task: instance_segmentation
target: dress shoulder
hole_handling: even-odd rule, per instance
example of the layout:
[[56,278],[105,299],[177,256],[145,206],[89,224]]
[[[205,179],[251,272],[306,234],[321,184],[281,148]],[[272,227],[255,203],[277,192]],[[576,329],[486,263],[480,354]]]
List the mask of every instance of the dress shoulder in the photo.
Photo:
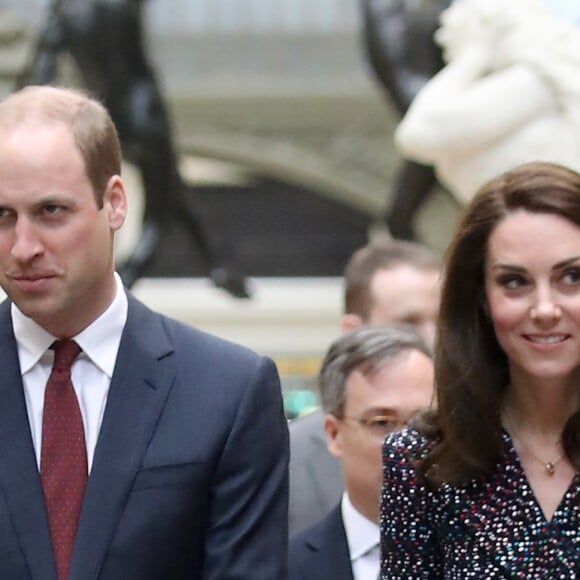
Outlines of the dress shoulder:
[[416,473],[416,463],[426,456],[433,443],[429,438],[412,428],[406,428],[400,432],[394,433],[385,440],[383,451],[383,483],[381,495],[381,546],[382,556],[381,580],[433,580],[440,577],[441,563],[436,534],[438,523],[439,500],[437,492],[431,489]]
[[392,434],[386,438],[383,447],[383,459],[385,463],[408,464],[412,464],[424,458],[433,446],[435,442],[412,427],[407,427],[400,431]]

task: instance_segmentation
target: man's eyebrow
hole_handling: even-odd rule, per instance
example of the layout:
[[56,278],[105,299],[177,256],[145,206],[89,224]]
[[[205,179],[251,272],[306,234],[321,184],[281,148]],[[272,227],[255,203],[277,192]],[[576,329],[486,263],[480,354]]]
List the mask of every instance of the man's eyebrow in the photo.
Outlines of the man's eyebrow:
[[47,195],[34,201],[34,205],[39,205],[57,203],[65,203],[68,199],[63,195],[59,195],[57,192],[53,194]]
[[55,194],[33,201],[32,208],[36,209],[40,209],[47,206],[54,205],[61,205],[63,206],[70,205],[75,202],[69,198]]
[[365,410],[361,415],[371,417],[380,416],[385,416],[389,417],[394,416],[398,416],[399,412],[396,408],[379,406],[380,407],[371,407]]

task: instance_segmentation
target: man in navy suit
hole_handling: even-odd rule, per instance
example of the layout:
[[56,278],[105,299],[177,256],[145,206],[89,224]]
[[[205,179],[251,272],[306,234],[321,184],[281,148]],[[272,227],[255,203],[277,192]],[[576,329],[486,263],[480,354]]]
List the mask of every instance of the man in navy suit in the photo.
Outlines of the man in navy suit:
[[[126,197],[120,173],[120,153],[117,135],[108,113],[100,104],[78,92],[50,87],[26,87],[0,104],[0,284],[10,299],[0,305],[0,492],[0,578],[8,580],[275,580],[287,578],[287,484],[288,438],[277,374],[272,361],[153,312],[126,292],[114,270],[113,237],[126,218]],[[72,364],[68,384],[82,421],[73,442],[86,456],[78,512],[74,520],[70,559],[63,558],[59,519],[52,520],[53,491],[47,492],[45,471],[58,467],[63,452],[53,451],[55,460],[45,463],[42,450],[46,426],[61,419],[58,412],[42,417],[56,363],[51,348],[55,340],[73,339],[82,351]],[[57,481],[57,511],[70,505],[68,481]],[[65,438],[55,440],[57,449]]]
[[319,379],[328,449],[340,461],[346,489],[340,501],[321,521],[290,537],[289,580],[377,580],[380,569],[379,500],[382,480],[381,459],[381,445],[386,435],[403,427],[416,411],[431,404],[433,396],[433,365],[429,349],[413,328],[405,325],[394,326],[360,327],[347,333],[333,343],[325,356],[320,372]]

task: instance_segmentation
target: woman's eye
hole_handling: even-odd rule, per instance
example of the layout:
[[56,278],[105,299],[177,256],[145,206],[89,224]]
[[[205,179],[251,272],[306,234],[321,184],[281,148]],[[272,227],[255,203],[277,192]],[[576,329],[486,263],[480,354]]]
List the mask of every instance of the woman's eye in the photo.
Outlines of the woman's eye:
[[511,290],[516,290],[524,286],[526,282],[524,278],[520,276],[509,275],[507,276],[503,276],[498,279],[499,285],[506,289]]
[[565,283],[574,285],[580,283],[580,269],[573,269],[567,270],[562,274],[562,279]]

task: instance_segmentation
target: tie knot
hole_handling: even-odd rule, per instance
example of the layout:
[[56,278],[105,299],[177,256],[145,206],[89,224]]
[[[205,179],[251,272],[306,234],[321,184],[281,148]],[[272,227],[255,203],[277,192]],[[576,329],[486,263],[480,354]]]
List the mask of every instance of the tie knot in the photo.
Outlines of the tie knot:
[[53,370],[64,371],[70,371],[72,364],[81,351],[82,350],[76,342],[72,340],[56,340],[51,346],[55,353],[53,366]]

